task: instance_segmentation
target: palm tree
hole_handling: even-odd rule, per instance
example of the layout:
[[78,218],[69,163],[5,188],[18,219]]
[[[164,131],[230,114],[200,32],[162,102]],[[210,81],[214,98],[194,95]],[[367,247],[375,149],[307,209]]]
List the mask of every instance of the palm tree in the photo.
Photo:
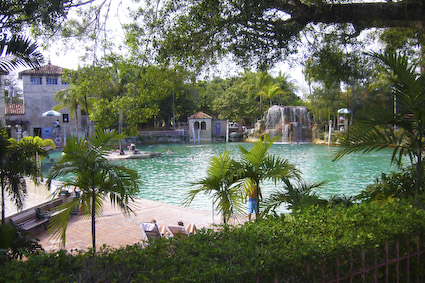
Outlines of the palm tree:
[[0,134],[0,177],[2,204],[2,224],[5,225],[5,193],[7,192],[10,196],[18,210],[22,209],[27,192],[26,187],[25,176],[31,177],[36,184],[42,176],[41,172],[41,168],[39,164],[38,159],[48,154],[43,148],[44,144],[30,139],[30,137],[23,139],[19,142],[13,139],[7,139],[5,134]]
[[393,152],[391,162],[401,166],[402,157],[406,155],[409,157],[412,165],[416,163],[417,177],[417,195],[423,187],[423,183],[422,179],[423,171],[422,157],[424,148],[425,128],[425,75],[417,72],[416,65],[410,64],[407,56],[394,53],[390,53],[380,54],[375,53],[370,54],[385,64],[388,68],[391,82],[392,82],[392,93],[395,103],[397,109],[387,108],[381,108],[369,111],[370,117],[362,121],[358,121],[357,125],[351,132],[348,142],[349,146],[342,150],[335,156],[335,160],[339,159],[343,156],[350,153],[359,151],[368,152],[385,148],[389,146],[393,146]]
[[132,211],[129,205],[129,200],[133,201],[133,197],[138,193],[140,184],[137,172],[133,170],[109,161],[106,156],[108,152],[108,145],[122,137],[114,131],[104,130],[96,130],[95,134],[86,139],[86,138],[71,137],[64,150],[64,154],[61,160],[52,167],[47,182],[49,189],[53,179],[60,177],[72,177],[64,181],[64,186],[76,187],[81,190],[81,194],[68,203],[66,203],[58,207],[58,213],[50,220],[50,228],[53,232],[53,237],[60,237],[64,246],[65,244],[65,236],[68,220],[73,208],[83,206],[83,214],[91,217],[91,222],[92,242],[93,252],[96,252],[96,234],[95,225],[97,216],[101,215],[103,202],[105,198],[109,197],[110,202],[121,209],[124,215],[128,216]]
[[190,191],[185,201],[185,205],[189,205],[193,200],[197,194],[202,192],[209,195],[212,195],[213,199],[213,203],[216,207],[217,211],[222,214],[224,224],[229,222],[230,217],[235,214],[242,214],[243,210],[242,205],[243,196],[237,186],[234,186],[235,176],[232,169],[232,164],[233,162],[229,156],[229,152],[227,151],[222,154],[221,153],[211,159],[207,173],[207,177],[193,184],[199,187]]
[[264,87],[273,82],[273,78],[266,72],[262,71],[258,71],[260,72],[256,73],[255,78],[249,81],[242,83],[241,87],[246,89],[250,91],[254,91],[260,98],[260,106],[261,116],[263,116],[263,97],[264,93],[262,91]]
[[268,98],[270,102],[270,108],[272,105],[273,98],[274,98],[282,94],[284,94],[284,92],[277,83],[269,83],[260,90],[259,94],[260,94],[265,98],[267,99]]
[[60,90],[54,94],[54,100],[59,103],[59,104],[54,107],[54,110],[60,110],[66,108],[67,106],[71,113],[71,117],[75,119],[76,135],[78,135],[78,109],[80,105],[84,105],[85,101],[83,95],[82,97],[78,91],[78,87],[72,84],[68,87],[70,88]]
[[[286,160],[269,154],[268,151],[271,146],[279,137],[278,136],[271,140],[267,133],[264,137],[263,141],[258,141],[248,150],[239,145],[242,156],[241,157],[241,161],[235,162],[234,168],[239,180],[238,181],[238,186],[244,188],[245,196],[254,190],[257,190],[256,196],[260,195],[260,184],[266,180],[273,180],[275,183],[292,178],[299,178],[299,172],[295,167]],[[259,205],[260,199],[257,197],[256,215],[259,216]]]
[[5,36],[0,41],[0,71],[5,72],[12,71],[20,67],[25,67],[36,68],[40,67],[44,60],[42,54],[35,50],[38,48],[36,43],[32,43],[29,39],[24,36],[18,35],[13,35],[9,38]]

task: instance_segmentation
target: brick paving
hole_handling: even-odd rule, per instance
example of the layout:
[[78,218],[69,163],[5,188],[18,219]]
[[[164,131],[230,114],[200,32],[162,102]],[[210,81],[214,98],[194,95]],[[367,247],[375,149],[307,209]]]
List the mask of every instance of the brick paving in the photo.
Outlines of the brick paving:
[[[212,213],[209,211],[204,211],[143,199],[137,199],[132,205],[132,209],[136,214],[129,217],[125,217],[120,210],[112,207],[110,203],[105,202],[102,216],[96,219],[96,246],[99,247],[105,244],[110,247],[117,248],[121,246],[131,245],[143,241],[145,237],[144,233],[139,227],[141,221],[149,222],[152,218],[156,220],[158,225],[163,226],[170,225],[176,225],[179,220],[183,221],[186,226],[191,223],[195,224],[198,229],[211,226],[212,222]],[[66,235],[66,243],[65,247],[68,251],[72,249],[86,250],[92,246],[91,239],[91,220],[83,216],[72,216],[69,220]],[[46,251],[54,251],[61,249],[59,241],[52,238],[48,231],[40,230],[36,236],[41,241],[39,242]],[[219,224],[220,218],[216,214],[215,218],[215,224]]]

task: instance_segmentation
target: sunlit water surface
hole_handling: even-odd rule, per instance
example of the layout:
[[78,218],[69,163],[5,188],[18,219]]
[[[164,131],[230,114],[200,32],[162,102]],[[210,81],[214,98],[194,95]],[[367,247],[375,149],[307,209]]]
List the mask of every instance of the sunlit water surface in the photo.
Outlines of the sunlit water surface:
[[[194,145],[186,144],[166,144],[138,146],[138,150],[145,151],[163,152],[162,156],[150,159],[138,159],[119,161],[123,164],[138,171],[142,184],[139,197],[173,204],[182,205],[188,191],[193,188],[191,184],[206,176],[209,160],[214,156],[227,150],[231,152],[231,158],[240,159],[239,145],[249,149],[252,144],[246,143],[221,143],[217,144]],[[319,145],[307,144],[299,145],[275,144],[270,148],[270,153],[287,159],[301,171],[303,180],[308,183],[324,181],[325,183],[322,188],[317,189],[318,194],[324,197],[329,197],[333,195],[343,195],[350,196],[355,195],[362,189],[373,182],[383,172],[387,173],[397,169],[390,165],[391,151],[387,149],[367,154],[357,153],[349,155],[336,162],[332,161],[333,155],[340,149],[336,147],[330,147]],[[211,198],[201,193],[192,202],[191,207],[203,210],[211,210]],[[272,192],[282,187],[266,181],[262,186],[263,197],[267,197]],[[50,160],[57,160],[60,156],[59,152],[50,154]],[[44,162],[44,168],[46,172],[50,166],[48,158]],[[165,154],[169,148],[173,154]]]

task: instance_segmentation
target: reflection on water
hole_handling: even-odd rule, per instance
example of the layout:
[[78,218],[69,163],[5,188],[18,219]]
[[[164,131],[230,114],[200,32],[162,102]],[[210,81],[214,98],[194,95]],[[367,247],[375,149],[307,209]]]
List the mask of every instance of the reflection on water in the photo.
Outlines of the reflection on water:
[[[188,191],[192,188],[191,183],[197,181],[206,176],[206,172],[209,160],[220,152],[231,151],[231,156],[237,160],[240,156],[238,146],[248,148],[252,145],[248,143],[224,143],[220,144],[193,145],[183,144],[150,145],[138,146],[138,150],[160,152],[165,153],[160,157],[149,159],[130,160],[118,161],[137,170],[142,180],[142,186],[139,197],[174,204],[181,205]],[[303,180],[309,183],[325,181],[325,185],[317,191],[320,195],[326,197],[344,194],[348,196],[355,195],[367,185],[372,183],[383,172],[387,173],[397,168],[390,166],[391,150],[384,150],[367,154],[358,153],[349,155],[337,162],[332,162],[332,156],[339,148],[308,144],[299,145],[275,144],[270,148],[270,153],[287,159],[301,171]],[[190,206],[198,209],[211,210],[211,201],[206,195],[199,195]],[[264,198],[276,189],[273,183],[267,182],[262,187]],[[60,153],[51,153],[50,159],[60,159]],[[48,160],[43,160],[45,173],[50,165]],[[168,149],[172,150],[173,154],[165,154]]]

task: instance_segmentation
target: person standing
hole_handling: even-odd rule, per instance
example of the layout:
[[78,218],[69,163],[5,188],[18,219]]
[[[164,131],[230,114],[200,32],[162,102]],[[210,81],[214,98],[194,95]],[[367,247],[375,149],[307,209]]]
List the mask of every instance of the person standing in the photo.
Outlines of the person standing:
[[256,218],[258,218],[257,203],[257,198],[259,197],[260,200],[262,200],[262,196],[260,188],[256,185],[255,185],[252,190],[249,190],[248,193],[249,198],[248,201],[248,219],[251,220],[251,217],[252,213],[256,213]]

